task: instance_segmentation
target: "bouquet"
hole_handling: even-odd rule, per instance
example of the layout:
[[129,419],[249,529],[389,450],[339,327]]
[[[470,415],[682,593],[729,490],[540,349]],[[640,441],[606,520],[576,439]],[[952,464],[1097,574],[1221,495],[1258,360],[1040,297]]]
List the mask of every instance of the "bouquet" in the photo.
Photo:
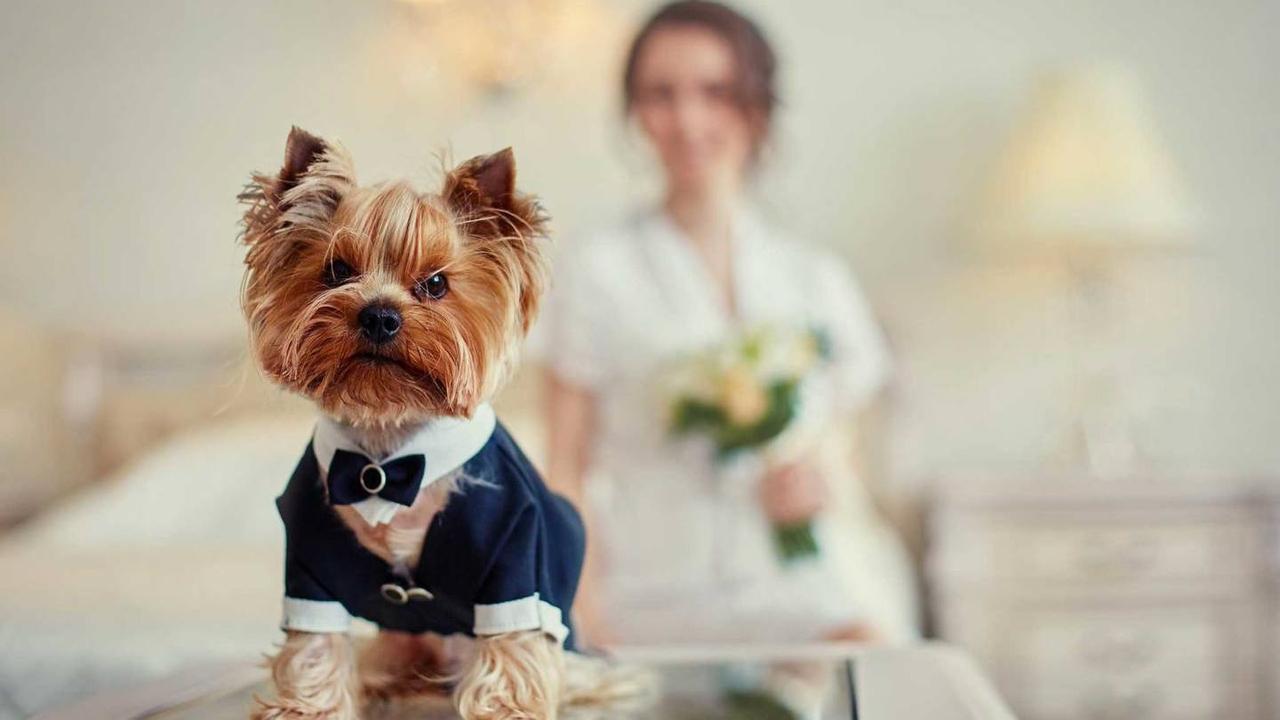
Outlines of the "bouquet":
[[[724,461],[743,451],[775,456],[784,435],[793,430],[801,401],[801,389],[806,379],[830,356],[826,335],[815,328],[798,331],[769,326],[749,330],[719,346],[686,358],[673,372],[670,385],[670,429],[675,436],[703,436],[712,442],[718,460]],[[774,526],[775,545],[784,561],[789,562],[819,553],[811,521],[801,523]]]

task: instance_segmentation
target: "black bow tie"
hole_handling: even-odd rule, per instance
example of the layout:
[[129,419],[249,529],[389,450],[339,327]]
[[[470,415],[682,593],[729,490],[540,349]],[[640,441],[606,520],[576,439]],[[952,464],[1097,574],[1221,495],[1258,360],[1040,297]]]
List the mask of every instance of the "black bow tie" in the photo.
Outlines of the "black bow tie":
[[411,506],[417,497],[426,470],[426,457],[421,454],[404,456],[382,464],[376,463],[362,454],[338,449],[335,453],[328,472],[328,483],[330,503],[334,505],[347,505],[359,502],[375,495],[404,506]]

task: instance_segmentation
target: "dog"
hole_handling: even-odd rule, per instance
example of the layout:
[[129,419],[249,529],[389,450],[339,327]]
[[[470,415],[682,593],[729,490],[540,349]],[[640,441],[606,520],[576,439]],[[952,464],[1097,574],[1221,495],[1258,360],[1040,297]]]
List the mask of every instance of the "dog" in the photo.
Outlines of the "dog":
[[[286,529],[284,643],[269,663],[276,697],[256,700],[254,720],[358,718],[368,702],[449,691],[459,713],[468,720],[555,719],[562,705],[604,703],[623,694],[598,672],[580,673],[570,613],[583,561],[585,536],[580,516],[566,500],[550,491],[487,404],[509,374],[547,283],[547,217],[536,198],[515,189],[515,159],[510,149],[471,159],[446,172],[439,193],[420,192],[405,180],[361,187],[346,149],[295,127],[288,136],[282,168],[275,174],[255,174],[241,195],[246,269],[241,295],[255,360],[269,380],[312,401],[320,412],[316,432],[277,504]],[[380,632],[358,658],[347,632],[352,616],[373,621]],[[460,657],[451,652],[447,636],[474,637]]]

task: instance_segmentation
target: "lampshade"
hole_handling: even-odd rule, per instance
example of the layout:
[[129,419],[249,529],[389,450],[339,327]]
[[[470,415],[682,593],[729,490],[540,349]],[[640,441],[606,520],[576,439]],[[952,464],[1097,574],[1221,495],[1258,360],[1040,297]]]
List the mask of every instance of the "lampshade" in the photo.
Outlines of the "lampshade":
[[1184,187],[1159,135],[1133,75],[1117,67],[1091,67],[1045,75],[1038,83],[1027,112],[1010,137],[979,211],[975,240],[985,249],[1014,253],[1111,252],[1188,243],[1194,222]]

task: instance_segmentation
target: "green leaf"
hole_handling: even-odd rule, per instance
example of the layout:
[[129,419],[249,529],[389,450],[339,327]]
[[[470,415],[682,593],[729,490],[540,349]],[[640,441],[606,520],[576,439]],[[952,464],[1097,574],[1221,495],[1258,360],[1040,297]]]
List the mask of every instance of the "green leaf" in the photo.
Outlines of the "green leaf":
[[767,390],[768,404],[766,411],[758,421],[748,426],[733,425],[727,421],[713,430],[713,435],[719,455],[724,458],[740,450],[755,448],[761,446],[780,435],[789,425],[794,418],[798,408],[798,382],[794,380],[780,380],[773,382]]
[[785,564],[805,558],[817,556],[820,552],[811,521],[806,521],[799,523],[774,526],[773,531],[775,546]]
[[727,418],[721,408],[705,401],[688,398],[684,398],[678,402],[674,410],[672,424],[672,430],[677,434],[685,434],[698,430],[704,430],[713,431],[717,428],[727,423]]

